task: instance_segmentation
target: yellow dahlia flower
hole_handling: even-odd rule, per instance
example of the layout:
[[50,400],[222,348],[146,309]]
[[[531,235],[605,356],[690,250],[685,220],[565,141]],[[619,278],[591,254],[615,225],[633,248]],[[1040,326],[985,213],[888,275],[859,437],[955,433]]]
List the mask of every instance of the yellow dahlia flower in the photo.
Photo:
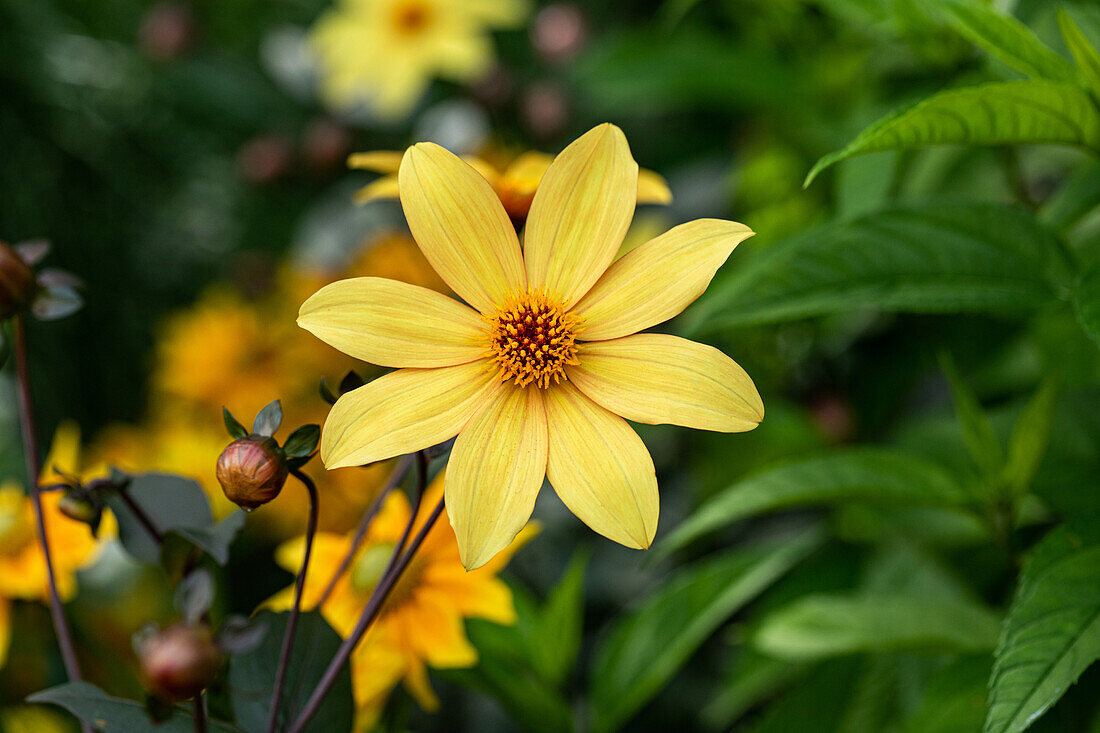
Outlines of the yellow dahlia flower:
[[[369,728],[394,686],[401,681],[425,709],[436,709],[438,702],[428,680],[427,666],[442,668],[471,667],[477,663],[478,654],[465,635],[463,618],[476,617],[502,624],[514,624],[516,617],[510,588],[496,576],[523,542],[518,541],[476,572],[466,572],[460,562],[455,536],[444,520],[436,523],[389,596],[379,615],[352,657],[352,677],[361,728]],[[371,527],[349,570],[339,579],[321,611],[333,628],[344,637],[352,631],[410,517],[410,505],[402,492],[390,494]],[[303,595],[303,608],[314,608],[351,545],[352,534],[317,533]],[[305,538],[300,537],[282,544],[275,554],[278,563],[292,572],[300,570]],[[443,490],[442,474],[424,494],[414,533],[431,512]],[[290,609],[293,599],[293,588],[286,588],[266,604],[276,610]],[[533,528],[527,529],[522,538],[533,536]]]
[[420,143],[407,150],[399,170],[400,198],[411,232],[430,263],[464,303],[400,282],[377,278],[345,279],[322,288],[302,305],[297,323],[333,346],[359,359],[397,369],[342,397],[330,411],[322,434],[321,455],[327,468],[365,464],[432,446],[457,435],[447,473],[446,502],[464,566],[477,569],[510,543],[529,518],[545,475],[565,505],[594,531],[631,548],[651,545],[658,519],[658,491],[653,463],[644,443],[626,422],[665,423],[725,432],[749,431],[763,419],[763,406],[752,380],[734,361],[716,349],[669,335],[636,333],[677,315],[704,291],[717,269],[752,230],[734,221],[699,220],[680,225],[613,261],[633,216],[639,173],[621,129],[605,123],[573,142],[549,166],[535,194],[521,247],[511,221],[488,182],[465,162],[435,144]]
[[[510,217],[515,221],[522,221],[527,217],[537,188],[553,160],[553,156],[536,151],[527,151],[517,157],[501,170],[483,158],[470,156],[463,159],[486,178],[500,199]],[[361,204],[374,200],[398,198],[398,172],[403,154],[397,151],[371,151],[351,154],[348,159],[348,167],[380,173],[384,175],[357,191],[354,197],[355,202]],[[638,172],[637,204],[669,204],[673,198],[666,180],[655,172],[640,168]]]
[[400,119],[410,111],[436,76],[457,81],[473,81],[488,71],[493,61],[493,51],[488,29],[516,26],[523,21],[529,9],[524,0],[338,0],[336,7],[323,14],[311,30],[311,40],[320,65],[322,97],[333,106],[344,109],[364,102],[380,118]]

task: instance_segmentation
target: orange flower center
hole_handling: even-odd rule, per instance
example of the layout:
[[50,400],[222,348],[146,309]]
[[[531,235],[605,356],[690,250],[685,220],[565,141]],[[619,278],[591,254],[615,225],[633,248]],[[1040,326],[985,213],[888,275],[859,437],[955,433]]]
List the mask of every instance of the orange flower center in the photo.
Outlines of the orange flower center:
[[566,377],[565,366],[577,364],[575,336],[581,320],[568,312],[560,302],[541,289],[536,289],[508,299],[503,306],[487,319],[491,326],[490,355],[500,370],[499,375],[502,381],[514,380],[515,386],[524,387],[532,383],[544,389]]
[[398,34],[405,35],[415,35],[424,30],[431,20],[431,10],[425,3],[418,0],[405,0],[394,7],[392,14],[393,25]]

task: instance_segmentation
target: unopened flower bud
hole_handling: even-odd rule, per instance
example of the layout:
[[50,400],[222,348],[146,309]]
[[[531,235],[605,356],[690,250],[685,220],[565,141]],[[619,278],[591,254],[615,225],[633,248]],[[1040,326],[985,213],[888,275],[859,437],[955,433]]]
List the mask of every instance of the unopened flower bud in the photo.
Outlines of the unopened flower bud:
[[17,314],[29,305],[38,290],[35,274],[30,267],[19,255],[16,250],[4,242],[0,242],[0,322]]
[[243,508],[250,510],[269,502],[279,494],[287,478],[289,469],[285,456],[273,438],[259,435],[250,435],[233,441],[222,453],[217,462],[217,476],[227,498]]
[[194,698],[213,681],[219,670],[221,659],[221,653],[208,627],[178,624],[153,634],[143,641],[139,652],[143,678],[148,689],[155,697],[168,702],[178,702]]

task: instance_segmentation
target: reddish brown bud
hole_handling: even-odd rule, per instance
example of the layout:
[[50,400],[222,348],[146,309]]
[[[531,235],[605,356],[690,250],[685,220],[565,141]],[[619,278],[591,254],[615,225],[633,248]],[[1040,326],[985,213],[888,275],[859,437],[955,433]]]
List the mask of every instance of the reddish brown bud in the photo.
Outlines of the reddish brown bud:
[[0,241],[0,320],[5,320],[17,314],[29,305],[38,289],[34,272],[12,247]]
[[143,642],[139,652],[143,678],[146,686],[153,695],[166,702],[179,702],[195,697],[213,681],[219,670],[221,659],[221,653],[208,627],[177,624],[154,634]]
[[288,476],[289,468],[285,457],[274,438],[265,436],[251,435],[234,441],[222,453],[217,462],[217,476],[227,498],[243,508],[251,510],[272,500],[279,494]]

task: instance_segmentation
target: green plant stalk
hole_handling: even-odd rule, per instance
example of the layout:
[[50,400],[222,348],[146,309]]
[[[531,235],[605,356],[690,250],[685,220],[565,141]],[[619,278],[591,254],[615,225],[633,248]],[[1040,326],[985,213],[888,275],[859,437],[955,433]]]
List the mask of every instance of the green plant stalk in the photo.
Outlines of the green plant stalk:
[[318,522],[318,510],[319,498],[315,484],[310,477],[296,468],[292,468],[289,472],[304,485],[309,495],[310,505],[302,564],[296,580],[294,599],[280,653],[269,711],[268,724],[268,733],[275,733],[278,721],[278,711],[285,683],[300,611],[302,597],[313,544]]
[[404,549],[416,520],[426,485],[427,462],[423,452],[416,453],[419,471],[417,496],[407,525],[400,540],[394,550],[388,566],[363,610],[354,629],[341,645],[307,702],[301,714],[290,728],[288,733],[300,733],[316,712],[360,641],[379,614],[384,603],[402,573],[405,569],[444,509],[445,499],[441,498],[415,537],[408,545],[408,550]]

